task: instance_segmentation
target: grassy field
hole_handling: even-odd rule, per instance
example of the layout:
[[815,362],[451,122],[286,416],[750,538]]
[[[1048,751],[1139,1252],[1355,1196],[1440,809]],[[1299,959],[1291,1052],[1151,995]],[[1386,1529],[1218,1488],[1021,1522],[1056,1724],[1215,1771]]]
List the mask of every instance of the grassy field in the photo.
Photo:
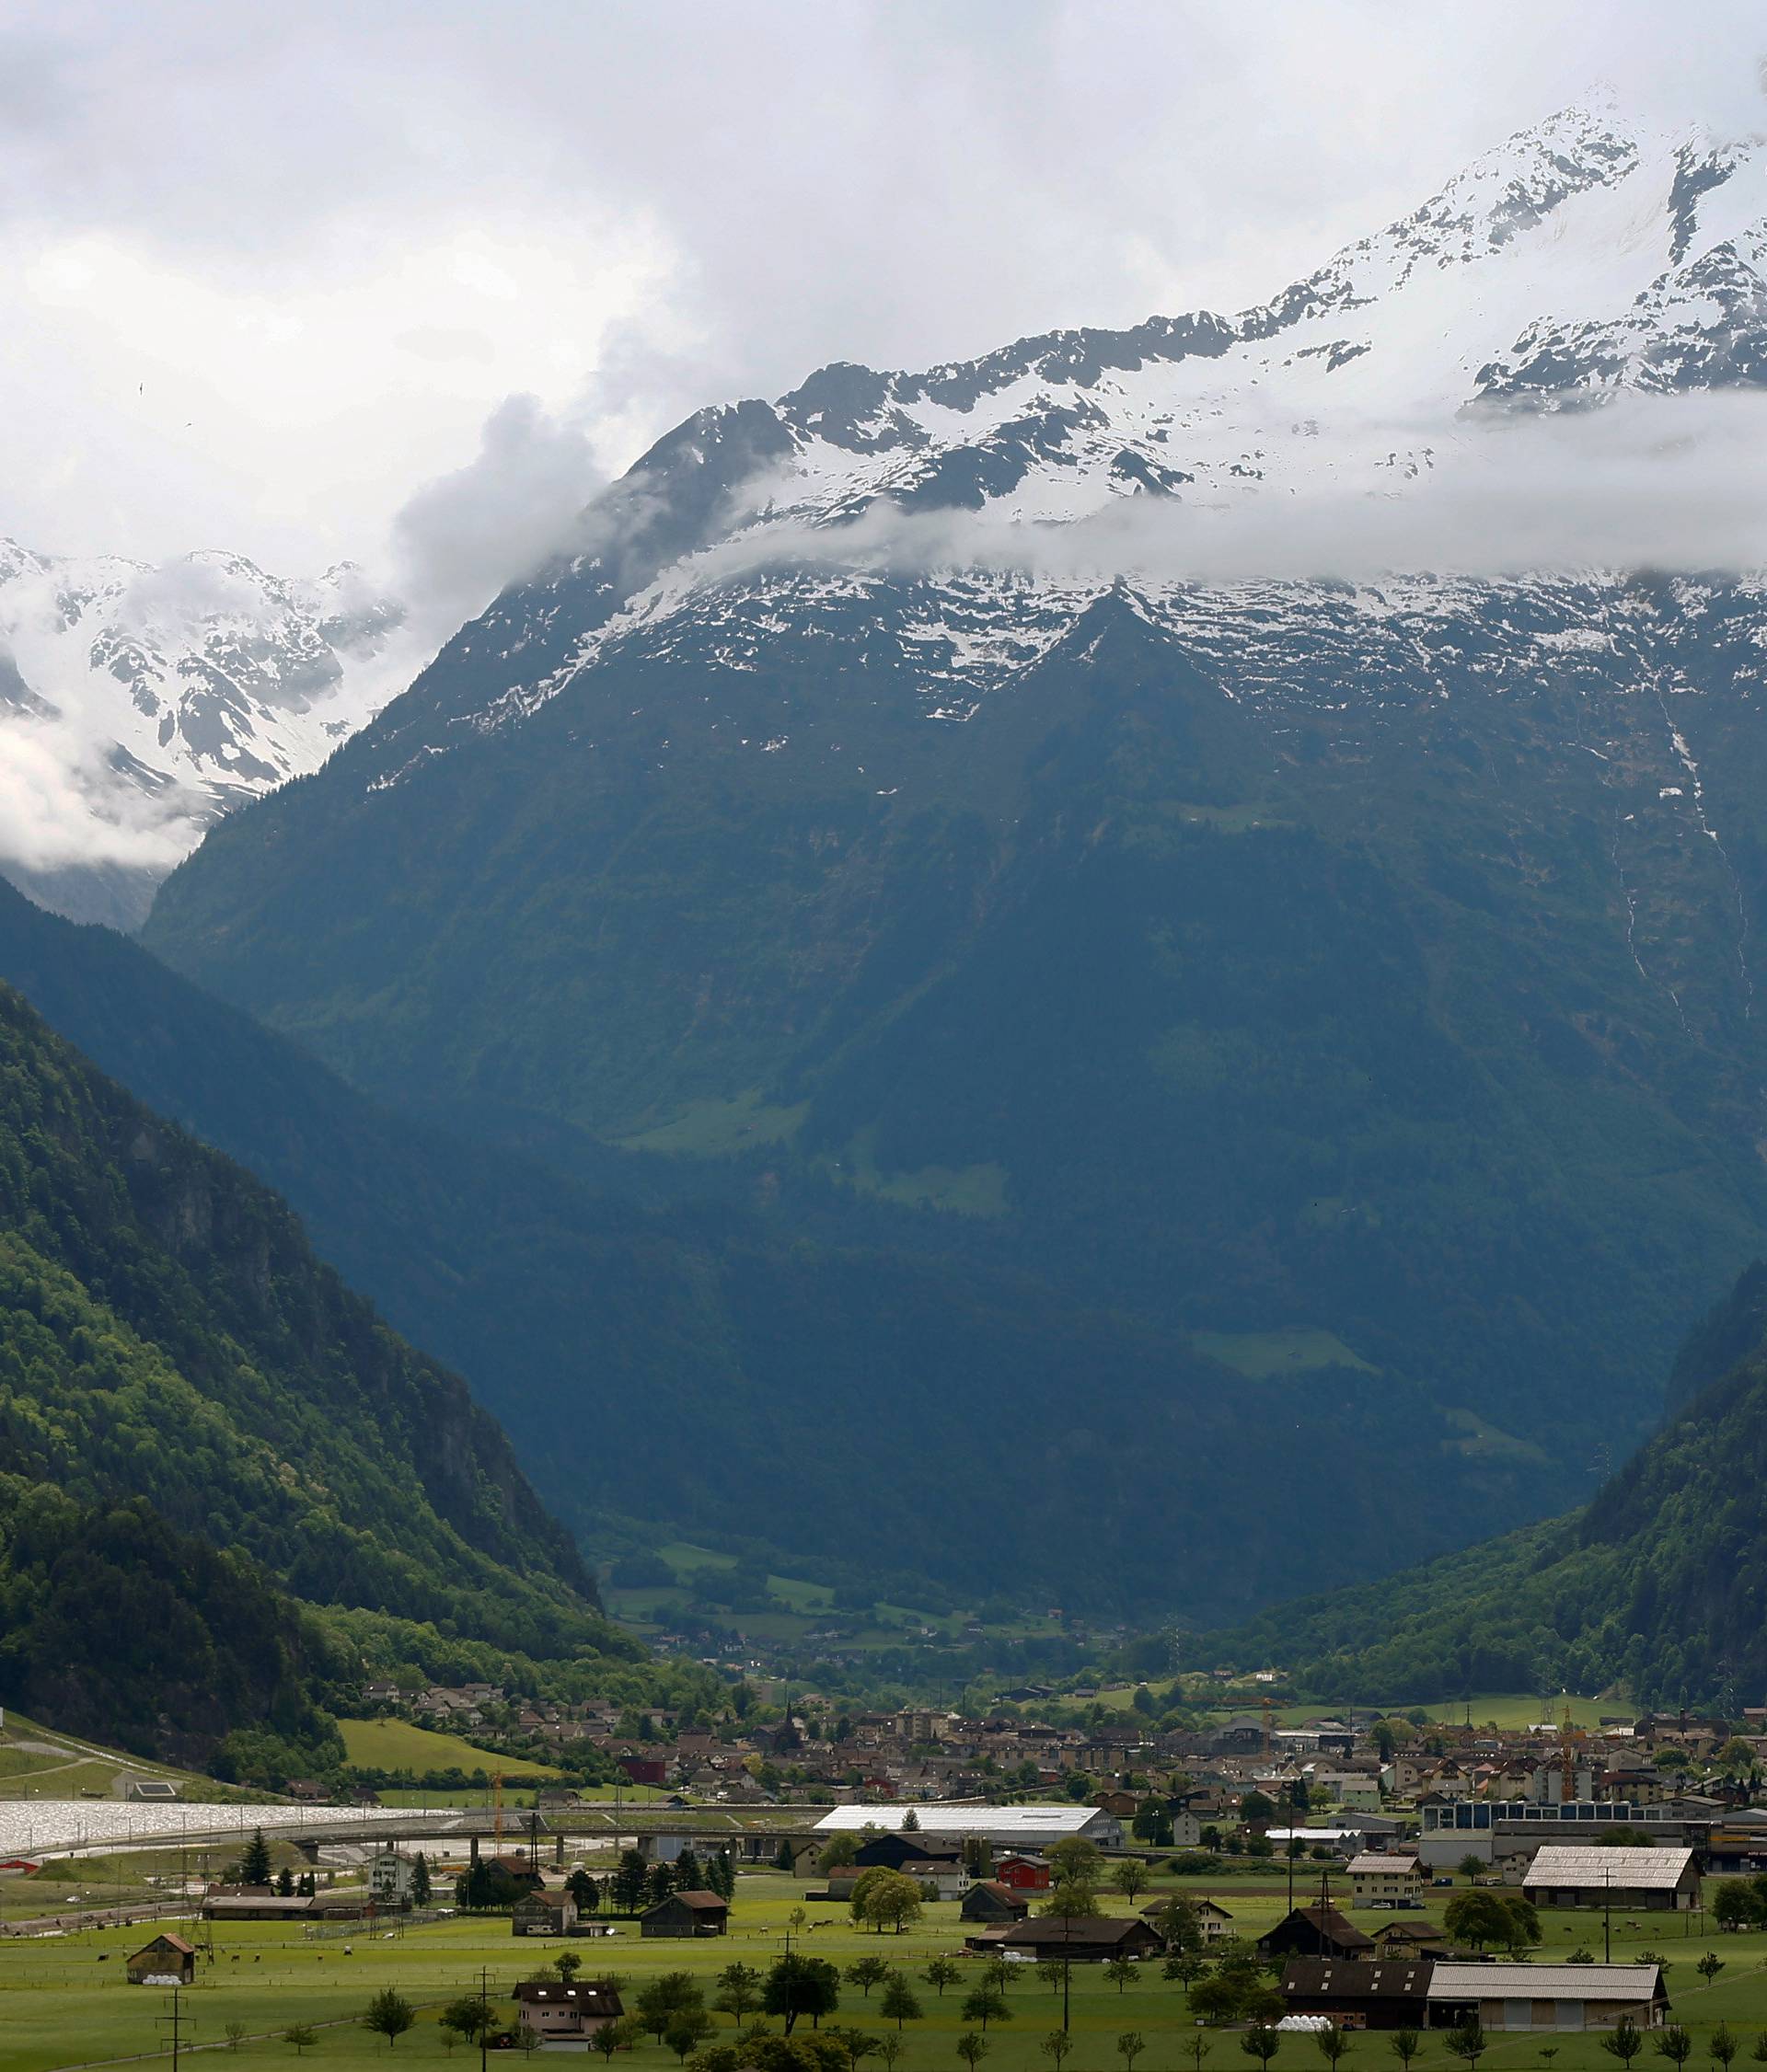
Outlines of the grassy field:
[[[475,1988],[481,1966],[502,1992],[560,1946],[512,1940],[505,1921],[461,1919],[385,1940],[371,1930],[344,1942],[308,1943],[278,1924],[237,1924],[217,1934],[214,1959],[182,2001],[190,2036],[214,2044],[236,2020],[252,2036],[237,2055],[258,2065],[295,2062],[279,2032],[292,2022],[349,2020],[387,1983],[425,2010],[393,2060],[439,2065],[448,2053],[433,2015],[445,1999]],[[123,1982],[121,1963],[149,1930],[89,1930],[50,1940],[0,1942],[0,2072],[37,2072],[156,2049],[169,1996]],[[1706,2038],[1720,2019],[1743,2033],[1743,2055],[1767,2022],[1767,1935],[1717,1937],[1678,1917],[1614,1921],[1616,1961],[1653,1947],[1672,1961],[1669,1986],[1677,2017],[1695,2032],[1695,2063],[1704,2064]],[[770,1873],[742,1879],[730,1937],[695,1943],[642,1941],[629,1922],[608,1942],[579,1942],[586,1977],[610,1972],[626,1981],[627,1997],[662,1970],[687,1970],[706,1979],[734,1960],[763,1968],[780,1950],[803,1888]],[[900,1939],[857,1932],[837,1909],[809,1905],[801,1947],[841,1964],[879,1952],[910,1973],[925,2018],[907,2026],[905,2072],[959,2072],[960,2001],[966,1986],[940,1996],[912,1978],[932,1954],[959,1952],[963,1938],[954,1903],[930,1906],[920,1925]],[[1134,2029],[1149,2043],[1136,2072],[1184,2072],[1195,2031],[1180,1990],[1150,1966],[1121,1994],[1094,1969],[1077,1967],[1073,1983],[1075,2049],[1067,2072],[1117,2072],[1116,2036]],[[1047,2072],[1039,2043],[1057,2020],[1058,2001],[1032,1975],[1011,1983],[1011,2021],[990,2027],[987,2072]],[[1557,2046],[1551,2072],[1615,2072],[1595,2036],[1495,2037],[1481,2066],[1492,2072],[1545,2066],[1541,2043]],[[356,2025],[320,2031],[312,2061],[356,2061],[382,2055],[387,2047]],[[1243,1931],[1255,1937],[1281,1913],[1279,1890],[1253,1894],[1224,1883],[1221,1894]],[[1541,1958],[1564,1958],[1579,1940],[1600,1949],[1599,1917],[1553,1917]],[[847,1986],[837,2022],[879,2032],[876,2000]],[[1352,2067],[1392,2069],[1385,2037],[1365,2034],[1353,2043]],[[674,2055],[647,2042],[619,2059],[632,2072],[672,2072]],[[1325,2071],[1311,2039],[1285,2038],[1276,2066]],[[1232,2032],[1211,2033],[1210,2072],[1228,2072],[1244,2063]],[[1427,2072],[1452,2072],[1456,2064],[1435,2035],[1416,2061]],[[1715,1945],[1726,1966],[1710,1987],[1694,1972],[1695,1959]]]
[[140,1778],[167,1778],[179,1784],[181,1796],[215,1800],[238,1796],[204,1777],[70,1738],[16,1711],[8,1711],[0,1738],[0,1797],[49,1796],[70,1799],[88,1792],[110,1796],[120,1770]]
[[418,1773],[458,1767],[469,1774],[479,1768],[492,1774],[502,1765],[513,1774],[554,1778],[563,1774],[555,1767],[525,1758],[513,1758],[474,1744],[460,1737],[423,1728],[405,1720],[387,1718],[372,1720],[341,1720],[339,1723],[350,1763],[360,1767],[386,1770],[408,1769]]

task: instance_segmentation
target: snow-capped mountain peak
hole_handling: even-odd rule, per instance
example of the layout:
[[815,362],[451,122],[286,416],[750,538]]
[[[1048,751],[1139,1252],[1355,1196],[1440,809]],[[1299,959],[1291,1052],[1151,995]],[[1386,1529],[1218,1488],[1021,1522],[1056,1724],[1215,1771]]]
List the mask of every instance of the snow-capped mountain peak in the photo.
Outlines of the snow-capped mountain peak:
[[316,766],[407,682],[417,658],[400,642],[403,611],[348,562],[309,581],[279,579],[237,554],[202,550],[156,566],[114,557],[48,557],[0,540],[0,723],[10,780],[0,796],[5,869],[28,889],[83,916],[138,920],[154,884],[233,804]]

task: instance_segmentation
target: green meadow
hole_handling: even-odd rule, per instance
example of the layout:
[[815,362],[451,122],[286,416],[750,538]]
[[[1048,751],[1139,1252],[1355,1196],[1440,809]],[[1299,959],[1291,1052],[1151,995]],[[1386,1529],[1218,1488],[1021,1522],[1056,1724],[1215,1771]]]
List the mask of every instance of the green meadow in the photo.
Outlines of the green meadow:
[[[318,2028],[305,2062],[364,2061],[389,2048],[354,2022],[373,1993],[391,1984],[421,2009],[417,2026],[395,2045],[396,2061],[439,2065],[452,2054],[434,2017],[447,1999],[476,1989],[481,1969],[499,1994],[567,1945],[514,1939],[502,1917],[451,1920],[398,1935],[368,1925],[348,1940],[311,1941],[278,1924],[239,1924],[216,1931],[214,1958],[180,1999],[189,2040],[225,2048],[227,2025],[240,2023],[248,2037],[233,2055],[254,2065],[294,2064],[296,2054],[280,2033],[296,2021]],[[794,1908],[806,1914],[796,1946],[845,1966],[860,1954],[882,1954],[906,1970],[920,1997],[924,2018],[906,2026],[906,2072],[963,2072],[954,2045],[965,2028],[958,2010],[968,1982],[940,1996],[915,1976],[933,1955],[960,1953],[964,1936],[954,1902],[930,1905],[918,1926],[898,1938],[854,1929],[842,1910],[803,1902],[803,1886],[771,1872],[741,1880],[730,1936],[692,1943],[642,1940],[629,1921],[608,1940],[576,1940],[585,1975],[617,1974],[632,1993],[658,1972],[686,1969],[707,1979],[735,1960],[761,1969],[784,1948]],[[170,1995],[125,1983],[122,1960],[153,1931],[139,1927],[0,1942],[0,2072],[37,2072],[156,2051]],[[1742,2061],[1767,2023],[1767,1934],[1716,1935],[1701,1917],[1615,1917],[1613,1953],[1617,1962],[1652,1949],[1669,1960],[1674,2014],[1694,2032],[1694,2065],[1704,2068],[1708,2036],[1721,2020],[1743,2033]],[[1076,1967],[1072,1981],[1073,2052],[1065,2072],[1122,2072],[1116,2037],[1135,2030],[1148,2042],[1135,2072],[1194,2072],[1191,2045],[1197,2033],[1181,1989],[1149,1965],[1122,1992],[1093,1967]],[[1011,2021],[989,2025],[987,2072],[1048,2072],[1040,2043],[1059,2020],[1059,2000],[1027,1968],[1010,1984]],[[1495,2036],[1482,2065],[1496,2071],[1614,2072],[1593,2036]],[[1227,1881],[1218,1889],[1245,1934],[1254,1937],[1281,1914],[1285,1895],[1276,1880],[1258,1892]],[[1600,1951],[1600,1917],[1575,1915],[1550,1918],[1539,1959],[1564,1958],[1580,1941]],[[847,1985],[836,2024],[880,2032],[877,1997]],[[1349,2054],[1353,2072],[1397,2072],[1386,2037],[1358,2035]],[[1233,2031],[1207,2032],[1210,2072],[1249,2066]],[[674,2054],[646,2040],[616,2061],[632,2072],[672,2072]],[[1309,2037],[1285,2037],[1276,2066],[1325,2072],[1323,2060]],[[1451,2072],[1458,2064],[1433,2035],[1416,2061],[1429,2072]],[[1694,1965],[1712,1948],[1726,1966],[1708,1986]],[[1366,1912],[1358,1917],[1370,1928],[1386,1917]],[[1645,2072],[1663,2062],[1646,2053]]]

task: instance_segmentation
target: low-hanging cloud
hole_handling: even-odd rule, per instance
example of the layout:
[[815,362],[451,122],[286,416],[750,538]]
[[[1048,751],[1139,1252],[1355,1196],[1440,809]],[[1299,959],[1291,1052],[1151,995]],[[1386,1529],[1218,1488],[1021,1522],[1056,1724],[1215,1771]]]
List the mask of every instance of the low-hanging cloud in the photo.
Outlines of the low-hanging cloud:
[[163,874],[191,848],[214,811],[206,802],[177,789],[144,789],[121,778],[102,750],[56,715],[7,714],[0,718],[0,864],[17,864],[34,871],[51,871],[71,865],[103,866]]
[[530,394],[507,397],[484,423],[479,454],[466,466],[424,484],[405,504],[393,522],[397,588],[415,630],[440,638],[479,613],[504,587],[537,567],[564,537],[603,479],[582,426],[554,417]]
[[[696,558],[689,567],[696,581],[723,582],[760,569],[822,566],[880,573],[984,568],[1045,579],[1096,581],[1123,577],[1203,584],[1365,579],[1400,572],[1494,577],[1532,572],[1640,571],[1705,573],[1767,570],[1767,396],[1735,394],[1668,398],[1628,396],[1572,412],[1468,415],[1449,425],[1343,423],[1308,443],[1305,474],[1293,480],[1110,498],[1096,513],[1062,524],[1016,520],[1010,496],[981,511],[915,512],[882,497],[850,523],[765,520]],[[1376,483],[1375,455],[1427,450],[1430,465],[1399,487]],[[789,485],[759,479],[746,486],[741,501],[763,512]]]

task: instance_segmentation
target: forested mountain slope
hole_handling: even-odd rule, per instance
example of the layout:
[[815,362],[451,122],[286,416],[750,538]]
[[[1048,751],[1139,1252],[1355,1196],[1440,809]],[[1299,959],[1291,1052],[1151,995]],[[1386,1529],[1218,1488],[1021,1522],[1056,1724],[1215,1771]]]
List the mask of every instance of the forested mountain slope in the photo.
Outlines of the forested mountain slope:
[[[1767,371],[1761,148],[1661,138],[1592,107],[1512,139],[1419,208],[1254,309],[1054,334],[921,374],[827,367],[786,397],[705,409],[667,436],[588,512],[576,547],[459,633],[416,685],[321,769],[225,821],[162,889],[144,939],[188,975],[312,1047],[360,1088],[578,1172],[634,1144],[814,1238],[885,1203],[868,1233],[918,1280],[1026,1270],[1074,1312],[1204,1340],[1253,1387],[1176,1371],[1159,1393],[1173,1419],[1232,1420],[1249,1462],[1343,1427],[1338,1399],[1377,1390],[1417,1430],[1435,1500],[1378,1525],[1393,1558],[1514,1518],[1517,1476],[1561,1505],[1588,1491],[1596,1445],[1563,1442],[1593,1396],[1620,1446],[1650,1429],[1672,1347],[1767,1238],[1758,917],[1767,895],[1766,617],[1758,581],[1598,572],[1208,579],[1210,533],[1320,490],[1345,518],[1381,511],[1401,556],[1432,535],[1435,486],[1482,426],[1569,422],[1598,398],[1692,411]],[[1089,1427],[1125,1437],[1142,1429],[1144,1399],[1075,1338]],[[884,1371],[821,1405],[829,1454],[903,1410]],[[797,1399],[754,1376],[756,1414]]]
[[[253,1168],[297,1206],[317,1245],[399,1326],[460,1369],[500,1420],[555,1514],[581,1526],[607,1513],[852,1564],[856,1582],[892,1572],[1097,1606],[1252,1606],[1322,1576],[1356,1574],[1361,1557],[1333,1522],[1365,1508],[1403,1548],[1450,1545],[1459,1522],[1426,1502],[1392,1503],[1378,1451],[1389,1390],[1382,1377],[1315,1349],[1311,1368],[1248,1381],[1177,1332],[1076,1301],[977,1249],[962,1217],[933,1220],[945,1257],[901,1241],[909,1209],[811,1180],[635,1156],[605,1154],[598,1193],[531,1156],[462,1138],[369,1100],[289,1042],[203,994],[110,930],[71,927],[0,887],[0,974],[138,1096]],[[1538,1514],[1553,1486],[1535,1463],[1471,1441],[1465,1429],[1418,1401],[1410,1411],[1412,1439],[1464,1502],[1507,1521]],[[839,1493],[912,1483],[942,1524],[857,1548]],[[1149,1503],[1148,1451],[1196,1476],[1184,1504]],[[1252,1485],[1282,1495],[1252,1543],[1235,1525]],[[683,1185],[722,1199],[669,1201]],[[1086,1531],[1070,1529],[1081,1485]]]
[[1641,1705],[1715,1705],[1733,1715],[1767,1687],[1767,1325],[1761,1304],[1767,1270],[1758,1263],[1694,1333],[1678,1372],[1692,1382],[1715,1354],[1726,1363],[1579,1512],[1382,1581],[1282,1607],[1210,1643],[1210,1659],[1283,1663],[1305,1689],[1331,1698],[1374,1702],[1447,1698],[1484,1690],[1595,1692],[1616,1684]]
[[257,1180],[125,1095],[50,1031],[16,991],[0,985],[0,1468],[95,1506],[142,1496],[173,1529],[248,1555],[301,1598],[440,1623],[509,1648],[550,1654],[613,1637],[594,1613],[594,1591],[569,1537],[546,1514],[491,1418],[473,1404],[462,1381],[406,1344],[314,1257],[294,1213]]

